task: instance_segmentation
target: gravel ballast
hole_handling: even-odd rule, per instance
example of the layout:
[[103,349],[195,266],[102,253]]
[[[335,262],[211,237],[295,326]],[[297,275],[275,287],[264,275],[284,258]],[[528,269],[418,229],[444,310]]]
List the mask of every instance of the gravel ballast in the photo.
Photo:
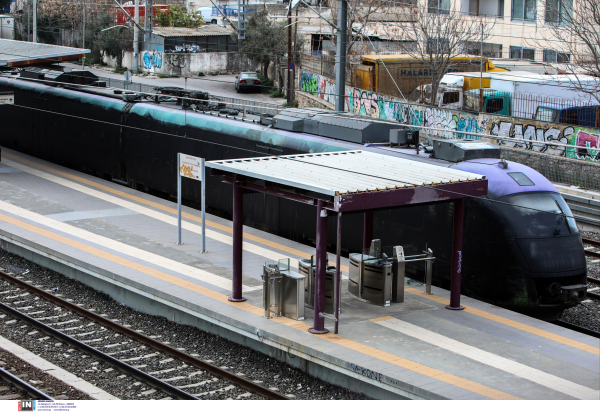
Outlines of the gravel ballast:
[[[293,399],[369,399],[363,395],[324,382],[275,359],[220,337],[205,332],[191,326],[176,324],[163,317],[149,315],[137,312],[113,300],[108,296],[81,283],[39,266],[0,249],[0,267],[10,271],[42,289],[51,290],[65,299],[69,299],[87,309],[117,321],[145,335],[179,349],[227,370],[285,395]],[[74,359],[63,349],[53,337],[43,341],[43,346],[29,349],[52,362],[87,380],[107,392],[122,399],[140,399],[137,395],[141,390],[135,379],[126,377],[116,380],[114,378],[102,379],[103,372],[111,366],[99,364],[94,366],[95,373],[85,372],[91,369],[81,358]],[[29,344],[34,345],[31,340],[24,337],[30,329],[15,332],[3,327],[0,333],[8,339],[25,347]],[[238,389],[222,393],[222,399],[259,399],[254,395]],[[172,378],[181,373],[181,362],[177,361],[180,366],[174,370],[160,375],[159,379]],[[143,370],[154,370],[151,362],[159,362],[157,357],[140,360],[139,364],[147,365]],[[207,378],[208,383],[203,386],[203,392],[211,392],[211,384],[216,388],[222,387],[224,382],[213,382]],[[157,392],[149,395],[144,395],[142,399],[164,399],[165,395]],[[111,337],[101,343],[109,345],[113,341]],[[123,341],[122,337],[116,336],[114,342]],[[211,399],[218,398],[219,394],[211,394]],[[64,366],[57,362],[65,362]],[[164,366],[163,370],[170,369]]]

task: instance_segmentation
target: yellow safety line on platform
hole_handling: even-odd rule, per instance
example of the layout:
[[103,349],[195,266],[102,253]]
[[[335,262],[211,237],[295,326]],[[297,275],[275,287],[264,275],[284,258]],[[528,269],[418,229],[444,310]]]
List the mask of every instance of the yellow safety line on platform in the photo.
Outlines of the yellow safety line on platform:
[[[600,349],[580,342],[515,321],[477,309],[466,307],[465,311],[474,315],[482,317],[542,337],[600,356]],[[69,173],[60,171],[51,167],[40,164],[10,153],[5,153],[5,156],[30,165],[68,178],[102,190],[173,214],[177,213],[176,209],[109,187]],[[244,233],[244,238],[302,257],[310,258],[310,254],[305,252],[264,239],[257,236]],[[433,295],[428,295],[422,291],[414,288],[407,287],[405,290],[409,293],[420,296],[425,298],[445,305],[449,304],[449,300]],[[232,234],[232,229],[224,225],[213,222],[207,221],[207,225]],[[201,218],[184,212],[183,211],[182,216],[194,221],[201,223]],[[349,272],[349,267],[341,264],[341,270],[347,273]],[[329,263],[335,265],[334,261]]]
[[[119,196],[131,200],[156,208],[174,215],[177,215],[177,209],[112,188],[75,175],[52,168],[23,158],[6,152],[5,156],[30,165],[68,178]],[[243,238],[286,252],[305,258],[310,259],[311,254],[280,244],[276,242],[264,239],[255,235],[244,233]],[[207,225],[214,228],[228,233],[232,233],[232,229],[224,225],[206,220]],[[201,218],[183,211],[181,217],[200,223],[202,222]],[[340,267],[342,271],[348,272],[348,266],[342,265]],[[330,261],[330,265],[335,265],[335,262]]]
[[[600,347],[596,347],[553,333],[515,321],[506,318],[501,316],[492,314],[469,306],[465,306],[465,312],[512,327],[547,339],[585,351],[592,354],[600,356]],[[449,305],[449,300],[438,296],[425,294],[425,292],[414,288],[406,287],[405,291],[437,302],[444,305]]]
[[[0,213],[0,220],[80,250],[90,254],[173,284],[215,300],[241,309],[258,316],[264,315],[264,309],[245,302],[229,302],[228,296],[210,289],[115,255],[77,241],[49,231]],[[327,334],[323,335],[312,335],[317,337],[364,354],[453,385],[493,399],[521,399],[504,392],[432,368],[337,335]],[[272,320],[276,322],[307,333],[310,326],[302,322],[287,318],[279,317]]]

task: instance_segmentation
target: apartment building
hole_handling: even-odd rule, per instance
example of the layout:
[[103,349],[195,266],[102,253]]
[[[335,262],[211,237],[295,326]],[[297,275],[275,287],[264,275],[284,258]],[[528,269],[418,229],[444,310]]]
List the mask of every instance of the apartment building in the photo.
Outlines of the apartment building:
[[[443,13],[450,14],[451,10],[465,16],[482,17],[494,24],[491,34],[484,42],[483,51],[484,55],[491,57],[513,58],[534,60],[552,63],[567,63],[571,60],[569,53],[565,52],[565,47],[553,35],[550,25],[562,24],[578,1],[574,0],[419,0],[420,7],[426,7],[429,13]],[[476,54],[480,53],[480,43],[475,41],[467,46],[468,52]]]

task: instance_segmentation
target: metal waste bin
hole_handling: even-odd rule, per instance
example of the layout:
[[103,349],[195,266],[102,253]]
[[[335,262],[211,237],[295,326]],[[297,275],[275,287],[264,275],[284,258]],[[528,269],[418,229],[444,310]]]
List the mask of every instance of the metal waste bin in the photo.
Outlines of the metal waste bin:
[[303,275],[291,272],[289,266],[289,259],[282,259],[276,264],[272,262],[268,262],[264,264],[262,277],[263,281],[263,303],[265,310],[265,317],[270,319],[271,315],[278,316],[283,316],[297,320],[304,320],[304,309],[305,279]]
[[[299,273],[305,277],[305,292],[304,296],[305,306],[311,309],[314,309],[314,294],[316,267],[315,257],[311,255],[311,259],[299,259]],[[325,281],[325,302],[324,313],[334,314],[334,282],[336,271],[335,266],[327,265]]]

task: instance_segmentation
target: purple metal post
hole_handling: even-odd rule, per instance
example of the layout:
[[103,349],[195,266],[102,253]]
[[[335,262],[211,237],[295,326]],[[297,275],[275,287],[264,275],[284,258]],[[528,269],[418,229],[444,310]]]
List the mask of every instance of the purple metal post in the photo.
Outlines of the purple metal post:
[[464,198],[461,198],[454,201],[453,241],[452,250],[451,283],[450,292],[451,290],[450,304],[445,308],[452,310],[462,310],[465,308],[460,305],[461,282],[462,262],[463,221],[464,205]]
[[229,298],[229,301],[236,302],[240,302],[247,300],[242,295],[242,276],[243,254],[243,190],[238,181],[234,178],[233,185],[233,267],[232,294]]
[[364,212],[364,222],[363,243],[363,249],[369,248],[373,239],[373,211]]
[[336,275],[334,281],[334,315],[336,319],[335,324],[334,333],[338,335],[338,328],[340,312],[340,296],[341,278],[340,259],[341,253],[342,213],[338,211],[337,218],[337,230],[336,253]]
[[326,279],[327,253],[327,210],[323,208],[324,204],[323,200],[318,200],[317,211],[316,255],[315,291],[314,302],[314,319],[313,328],[309,328],[309,332],[315,334],[324,334],[329,332],[324,326],[324,318],[319,315],[324,312],[325,300],[325,283]]

